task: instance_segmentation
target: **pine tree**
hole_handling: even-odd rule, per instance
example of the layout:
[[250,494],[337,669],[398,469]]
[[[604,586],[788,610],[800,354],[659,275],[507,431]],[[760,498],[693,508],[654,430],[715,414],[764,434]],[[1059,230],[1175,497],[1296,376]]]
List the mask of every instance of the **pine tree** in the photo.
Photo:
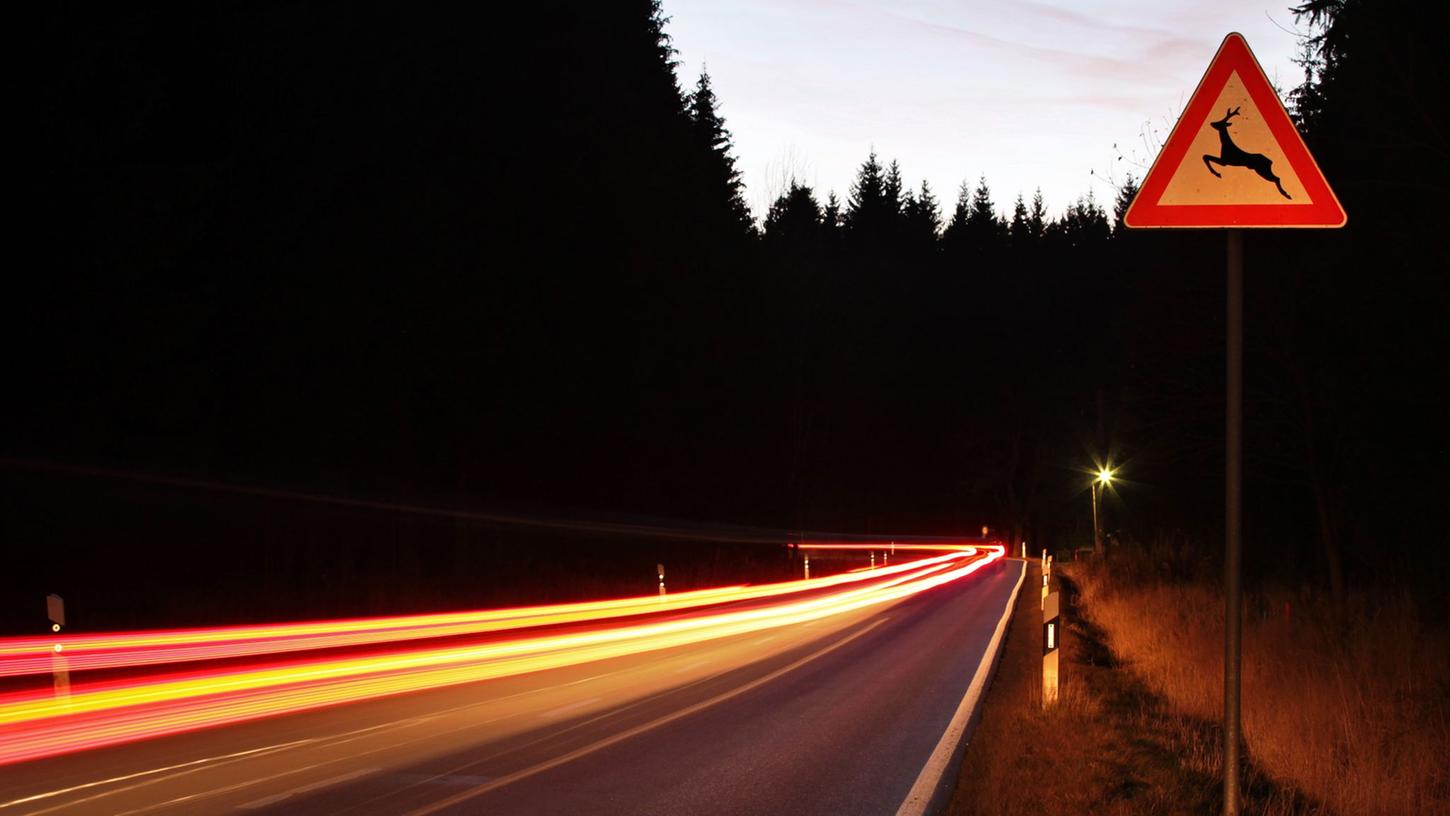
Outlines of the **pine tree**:
[[1056,240],[1073,248],[1082,248],[1105,241],[1110,235],[1110,227],[1107,214],[1096,202],[1094,194],[1090,191],[1087,195],[1081,197],[1068,207],[1062,218],[1050,226],[1049,232]]
[[718,99],[713,90],[708,73],[702,70],[694,91],[687,98],[687,110],[697,143],[706,150],[704,174],[706,182],[718,190],[718,195],[725,201],[726,217],[732,228],[743,234],[750,234],[754,228],[749,208],[744,199],[744,187],[741,173],[732,154],[733,146],[731,135],[718,111]]
[[1139,182],[1129,173],[1124,183],[1118,190],[1114,206],[1114,212],[1113,231],[1114,235],[1120,235],[1125,233],[1124,217],[1133,200],[1136,196],[1139,188]]
[[873,150],[860,168],[852,185],[844,220],[844,225],[848,233],[859,239],[882,240],[890,229],[895,217],[896,200],[887,198],[887,178],[876,154]]
[[822,223],[828,233],[833,233],[843,225],[843,216],[839,200],[834,191],[830,191],[822,215]]
[[1008,230],[1010,239],[1014,247],[1020,248],[1030,242],[1032,238],[1029,216],[1023,196],[1019,193],[1014,206],[1013,215]]
[[888,170],[883,188],[884,198],[887,212],[894,215],[902,212],[904,203],[903,194],[903,183],[898,161],[893,160]]
[[997,246],[1004,234],[1004,226],[997,215],[986,179],[982,176],[977,187],[973,192],[966,221],[966,238],[974,250],[983,250]]
[[820,236],[823,224],[821,208],[811,189],[792,179],[788,190],[773,203],[765,219],[764,236],[767,241],[775,243],[800,243],[814,240]]
[[928,183],[923,181],[919,195],[914,195],[908,191],[902,210],[905,232],[909,241],[918,246],[933,246],[937,240],[941,225],[939,205],[931,191]]
[[1028,225],[1031,236],[1035,239],[1039,240],[1045,237],[1047,228],[1047,216],[1045,204],[1040,187],[1035,191],[1028,220]]
[[944,231],[943,238],[946,243],[953,246],[958,246],[964,242],[971,208],[971,188],[967,182],[963,181],[960,186],[953,213]]

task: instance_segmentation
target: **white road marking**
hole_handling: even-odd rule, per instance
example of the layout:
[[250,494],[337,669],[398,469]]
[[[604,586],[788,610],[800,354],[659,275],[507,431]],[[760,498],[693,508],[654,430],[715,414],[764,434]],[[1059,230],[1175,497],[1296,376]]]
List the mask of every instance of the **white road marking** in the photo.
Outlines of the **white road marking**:
[[702,660],[704,659],[690,662],[678,668],[673,671],[674,674],[681,674],[696,668],[708,662],[708,660]]
[[579,685],[590,681],[607,677],[618,672],[610,672],[603,674],[595,675],[566,683],[550,688],[559,688]]
[[879,626],[883,622],[878,620],[831,644],[757,679],[716,696],[617,733],[546,761],[496,779],[491,782],[410,811],[408,816],[425,816],[451,807],[512,783],[559,766],[734,698],[770,682],[847,644]]
[[[537,689],[531,689],[487,701],[471,703],[416,717],[382,723],[360,729],[266,746],[239,752],[203,758],[173,765],[160,767],[44,792],[1,803],[0,810],[16,806],[103,786],[149,777],[158,777],[130,785],[109,790],[37,811],[31,811],[29,816],[37,816],[169,780],[200,771],[279,751],[338,740],[337,744],[343,744],[356,735],[384,729],[400,729],[471,709],[493,705],[507,700],[539,693],[609,676],[620,672],[609,672],[580,680]],[[494,718],[482,723],[468,726],[462,729],[452,729],[446,733],[492,723],[504,718]],[[177,772],[167,776],[158,776],[173,771]]]
[[[122,782],[169,771],[191,768],[208,763],[241,758],[279,750],[313,741],[311,738],[292,742],[252,749],[234,753],[203,758],[173,765],[90,782],[65,788],[32,795],[0,804],[1,809],[76,792],[104,785]],[[82,799],[72,804],[91,800]]]
[[561,715],[599,701],[600,697],[586,698],[588,699],[579,700],[536,715],[541,719],[551,719]]
[[298,795],[338,784],[370,774],[378,770],[377,768],[364,768],[305,785],[243,804],[237,807],[243,810],[251,810],[269,806]]
[[895,816],[923,816],[952,761],[967,735],[967,727],[979,704],[989,676],[995,666],[1002,639],[1011,616],[1026,573],[1026,562],[1023,560],[1021,572],[987,649],[975,672],[966,692],[948,726]]
[[[526,690],[485,701],[466,704],[415,717],[382,723],[360,729],[277,744],[160,767],[35,794],[0,804],[0,810],[95,788],[136,780],[143,780],[133,784],[98,792],[94,795],[57,804],[39,811],[30,811],[31,816],[38,816],[225,765],[237,763],[281,751],[311,746],[322,747],[345,744],[369,732],[384,730],[398,730],[467,710],[580,684],[630,671],[623,669],[541,688]],[[262,779],[253,780],[225,788],[198,793],[146,808],[162,807],[244,787],[339,761],[331,760]],[[444,734],[476,728],[518,715],[514,714],[447,730]],[[554,710],[553,715],[598,700],[594,698]],[[696,661],[675,673],[680,673],[709,661]],[[802,628],[815,627],[819,620],[796,625]],[[384,748],[364,752],[351,758],[379,752]],[[409,744],[423,740],[410,740],[400,744]],[[388,747],[397,747],[398,743],[390,743]]]

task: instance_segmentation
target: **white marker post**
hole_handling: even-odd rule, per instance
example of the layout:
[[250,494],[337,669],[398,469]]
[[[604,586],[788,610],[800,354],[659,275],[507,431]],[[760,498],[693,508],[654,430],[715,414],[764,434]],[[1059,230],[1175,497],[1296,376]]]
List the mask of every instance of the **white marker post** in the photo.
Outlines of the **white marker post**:
[[1043,707],[1047,708],[1057,703],[1059,690],[1060,664],[1059,658],[1062,635],[1059,607],[1059,593],[1054,592],[1046,596],[1043,609]]
[[875,559],[875,554],[874,550],[870,552],[870,568],[874,570],[876,566]]
[[665,582],[665,572],[663,564],[657,564],[658,586],[658,594],[663,597],[666,593]]
[[809,580],[810,578],[810,557],[808,551],[804,556],[804,579]]
[[[57,642],[53,645],[52,656],[54,696],[59,701],[68,701],[70,689],[67,658],[63,653],[61,643]],[[52,632],[58,635],[65,624],[65,615],[64,602],[61,596],[53,593],[47,596],[47,610]]]

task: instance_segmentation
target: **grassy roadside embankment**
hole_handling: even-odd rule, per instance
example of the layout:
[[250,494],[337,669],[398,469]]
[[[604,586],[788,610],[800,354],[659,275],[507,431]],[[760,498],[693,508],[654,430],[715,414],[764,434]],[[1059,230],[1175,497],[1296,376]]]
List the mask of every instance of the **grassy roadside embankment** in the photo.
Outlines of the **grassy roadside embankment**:
[[[1262,771],[1342,814],[1450,814],[1450,772],[1445,764],[1450,736],[1450,637],[1406,597],[1352,596],[1338,608],[1324,596],[1269,590],[1248,595],[1243,640],[1243,728],[1248,757]],[[1081,589],[1082,610],[1105,632],[1108,647],[1185,720],[1214,721],[1220,717],[1222,686],[1222,593],[1214,583],[1167,582],[1132,571],[1144,561],[1076,565],[1067,572]],[[1218,775],[1218,755],[1204,756],[1203,770]]]
[[[949,814],[1205,814],[1221,810],[1221,598],[1209,586],[1112,577],[1102,569],[1078,565],[1057,571],[1067,613],[1062,702],[1049,712],[1041,709],[1040,573],[1034,562],[1015,611],[997,673],[965,756]],[[1429,630],[1406,603],[1364,607],[1356,614],[1335,613],[1326,605],[1269,595],[1251,598],[1245,630],[1244,722],[1248,753],[1245,812],[1260,814],[1425,814],[1450,812],[1450,784],[1443,761],[1450,737],[1445,704],[1448,674],[1445,632]]]

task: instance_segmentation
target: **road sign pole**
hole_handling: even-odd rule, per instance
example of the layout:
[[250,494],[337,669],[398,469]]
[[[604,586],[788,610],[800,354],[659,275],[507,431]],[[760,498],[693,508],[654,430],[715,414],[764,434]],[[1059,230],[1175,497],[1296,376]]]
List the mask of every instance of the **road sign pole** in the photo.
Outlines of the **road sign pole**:
[[[1123,216],[1126,228],[1186,228],[1226,230],[1227,254],[1225,533],[1224,732],[1224,815],[1240,814],[1242,584],[1243,228],[1342,228],[1348,218],[1275,91],[1241,34],[1227,34]],[[1217,142],[1220,155],[1206,155],[1196,147]]]
[[1227,370],[1226,400],[1225,589],[1224,758],[1224,815],[1236,816],[1240,813],[1241,679],[1242,574],[1241,559],[1242,461],[1242,427],[1243,387],[1242,381],[1243,325],[1243,234],[1241,228],[1227,231],[1227,309],[1226,332]]

